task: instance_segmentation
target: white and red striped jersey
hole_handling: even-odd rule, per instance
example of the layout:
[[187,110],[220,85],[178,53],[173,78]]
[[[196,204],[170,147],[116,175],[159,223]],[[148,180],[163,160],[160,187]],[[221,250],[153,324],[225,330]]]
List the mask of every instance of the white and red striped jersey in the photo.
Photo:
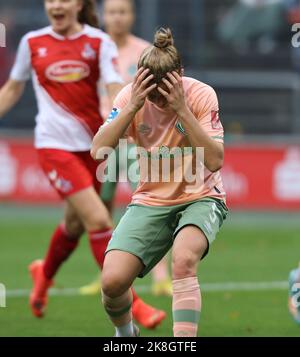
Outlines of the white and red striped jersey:
[[100,79],[106,84],[122,82],[117,66],[118,51],[116,46],[109,36],[99,29],[84,25],[83,30],[69,37],[64,37],[56,33],[49,27],[36,31],[30,32],[23,37],[18,49],[15,63],[11,72],[10,78],[17,81],[25,81],[32,77],[34,87],[38,104],[38,114],[36,118],[35,139],[35,148],[51,148],[69,151],[85,151],[90,150],[92,138],[104,121],[100,114],[100,102],[98,94],[98,84]]

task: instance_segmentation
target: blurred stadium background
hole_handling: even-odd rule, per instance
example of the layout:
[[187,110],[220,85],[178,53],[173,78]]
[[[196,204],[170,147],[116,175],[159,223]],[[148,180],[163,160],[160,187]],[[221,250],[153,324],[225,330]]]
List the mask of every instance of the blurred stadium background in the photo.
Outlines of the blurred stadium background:
[[[200,267],[199,275],[203,290],[203,310],[200,329],[200,336],[299,336],[300,331],[289,316],[287,310],[287,274],[300,260],[300,48],[292,48],[292,24],[300,21],[300,2],[291,0],[260,0],[260,6],[254,6],[255,0],[137,0],[137,21],[134,33],[150,41],[155,28],[161,25],[169,26],[173,29],[178,47],[183,55],[186,74],[208,83],[215,88],[219,96],[222,119],[225,128],[227,152],[223,174],[231,213],[208,258]],[[77,288],[96,276],[97,269],[89,252],[86,240],[82,240],[81,246],[59,274],[47,316],[43,321],[37,321],[30,315],[27,298],[30,281],[27,272],[27,264],[44,253],[53,229],[63,209],[40,169],[32,145],[32,139],[36,106],[30,83],[18,106],[0,122],[0,281],[7,288],[7,308],[0,308],[0,336],[107,336],[113,333],[97,296],[83,297],[78,295]],[[0,20],[7,28],[7,48],[0,48],[0,87],[7,78],[20,37],[28,31],[45,26],[47,22],[41,0],[0,0]],[[171,299],[152,297],[149,290],[150,279],[138,281],[138,288],[145,300],[171,312]],[[130,189],[124,184],[118,187],[116,223],[130,198]],[[171,316],[167,319],[155,332],[141,331],[144,336],[171,336]],[[98,8],[101,15],[101,0]]]

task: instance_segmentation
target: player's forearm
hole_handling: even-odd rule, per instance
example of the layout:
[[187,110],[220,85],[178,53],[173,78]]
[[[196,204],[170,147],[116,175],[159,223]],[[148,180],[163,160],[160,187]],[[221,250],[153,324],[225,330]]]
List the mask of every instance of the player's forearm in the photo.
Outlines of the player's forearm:
[[10,80],[0,89],[0,118],[2,118],[18,101],[22,95],[24,90],[25,84],[21,82],[18,83],[14,81]]
[[121,112],[116,119],[100,128],[99,132],[96,135],[93,140],[91,152],[91,156],[96,160],[102,160],[104,155],[103,155],[107,150],[108,147],[113,149],[118,146],[120,140],[124,135],[134,117],[136,113],[135,109],[127,105]]
[[207,134],[201,127],[191,111],[187,108],[181,113],[179,113],[180,120],[187,134],[187,136],[193,148],[204,148],[204,164],[211,172],[215,172],[221,169],[223,165],[224,156],[224,152],[223,145],[217,142],[210,138]]

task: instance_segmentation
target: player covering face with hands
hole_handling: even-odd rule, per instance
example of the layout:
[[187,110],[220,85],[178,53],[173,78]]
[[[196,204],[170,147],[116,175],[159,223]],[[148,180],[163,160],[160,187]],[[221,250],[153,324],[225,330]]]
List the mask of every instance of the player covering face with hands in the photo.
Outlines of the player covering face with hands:
[[[112,119],[105,123],[94,138],[91,153],[94,159],[102,160],[107,149],[118,145],[121,138],[132,138],[144,154],[139,157],[141,176],[139,185],[126,212],[113,234],[107,250],[102,277],[102,293],[104,306],[108,315],[116,328],[116,336],[136,336],[136,329],[132,322],[131,310],[132,296],[129,288],[136,277],[144,277],[172,247],[173,321],[173,336],[197,336],[201,305],[200,287],[197,276],[198,263],[207,253],[228,212],[225,202],[225,194],[220,173],[224,157],[223,129],[218,116],[219,109],[216,95],[213,89],[207,85],[192,78],[183,77],[181,61],[170,30],[162,28],[155,35],[154,44],[144,51],[139,62],[139,69],[133,83],[128,85],[120,92],[115,100]],[[190,186],[191,182],[183,175],[181,180],[175,180],[174,176],[178,168],[170,168],[171,173],[169,181],[162,179],[163,169],[172,157],[176,163],[176,154],[182,150],[186,153],[184,164],[195,169],[200,161],[196,153],[202,148],[205,153],[202,163],[203,174],[201,180],[195,175],[192,190]],[[151,180],[147,175],[146,163],[155,166],[158,159],[159,180]]]

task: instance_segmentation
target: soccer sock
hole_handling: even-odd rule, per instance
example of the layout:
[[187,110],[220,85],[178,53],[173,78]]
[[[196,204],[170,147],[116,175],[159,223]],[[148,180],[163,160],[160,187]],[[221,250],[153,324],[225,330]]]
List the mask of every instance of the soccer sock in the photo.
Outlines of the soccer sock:
[[175,337],[196,337],[197,333],[201,307],[201,298],[200,289],[198,281],[196,277],[184,278],[186,279],[173,280],[173,304],[172,308],[173,312],[173,331]]
[[106,229],[93,232],[89,232],[89,240],[91,249],[95,259],[102,270],[103,267],[104,260],[105,256],[105,253],[108,243],[111,238],[112,232],[112,228],[106,228]]
[[68,258],[78,245],[79,238],[73,237],[67,232],[64,224],[60,224],[57,228],[52,237],[51,241],[46,257],[44,261],[44,273],[47,279],[52,279],[55,274],[62,263]]
[[102,292],[102,300],[106,311],[110,319],[114,325],[116,329],[116,337],[127,337],[134,336],[134,332],[132,320],[132,314],[131,310],[132,302],[132,296],[131,289],[130,289],[121,296],[116,298],[111,298],[107,296]]
[[152,275],[154,282],[158,282],[165,281],[169,278],[168,269],[168,262],[166,257],[165,257],[153,268],[152,272]]
[[119,327],[115,327],[116,333],[115,337],[129,337],[134,336],[134,327],[132,319],[129,323],[123,326]]

